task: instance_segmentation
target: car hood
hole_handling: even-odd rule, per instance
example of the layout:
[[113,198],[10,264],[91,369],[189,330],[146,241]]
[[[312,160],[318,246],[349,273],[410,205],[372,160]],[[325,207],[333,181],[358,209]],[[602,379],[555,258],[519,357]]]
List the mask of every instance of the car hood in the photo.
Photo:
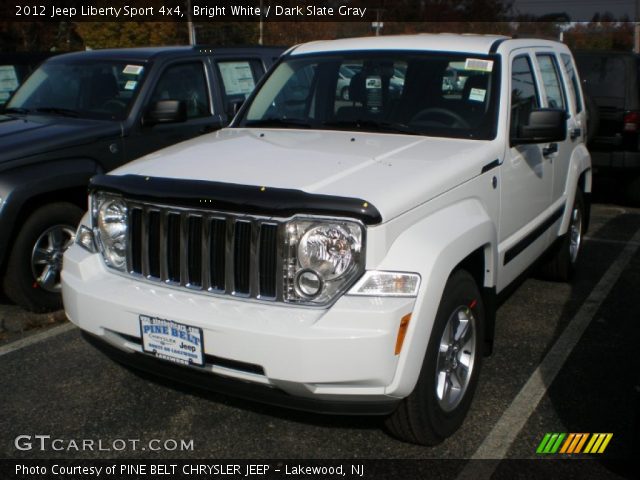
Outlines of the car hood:
[[480,174],[483,166],[498,158],[496,142],[390,134],[332,131],[227,128],[206,136],[176,145],[141,158],[111,173],[117,175],[131,174],[178,179],[193,179],[249,185],[301,190],[305,192],[365,199],[379,210],[384,220],[388,220]]
[[56,116],[34,115],[0,115],[0,168],[16,161],[20,163],[21,159],[44,153],[50,153],[60,149],[86,144],[107,136],[120,136],[121,128],[119,122],[89,120]]

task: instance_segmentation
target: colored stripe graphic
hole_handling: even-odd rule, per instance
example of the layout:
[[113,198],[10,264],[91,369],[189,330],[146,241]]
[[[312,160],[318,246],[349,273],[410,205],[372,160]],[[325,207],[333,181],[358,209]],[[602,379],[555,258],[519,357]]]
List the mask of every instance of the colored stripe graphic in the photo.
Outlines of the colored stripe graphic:
[[555,454],[559,449],[562,442],[566,435],[565,433],[547,433],[537,448],[536,453],[541,454]]
[[612,433],[594,433],[591,438],[585,449],[584,453],[603,453],[612,437]]
[[[607,447],[613,435],[612,433],[596,433],[592,434],[586,433],[546,433],[536,450],[536,454],[577,454],[581,453],[602,454]],[[586,442],[586,447],[583,449]]]

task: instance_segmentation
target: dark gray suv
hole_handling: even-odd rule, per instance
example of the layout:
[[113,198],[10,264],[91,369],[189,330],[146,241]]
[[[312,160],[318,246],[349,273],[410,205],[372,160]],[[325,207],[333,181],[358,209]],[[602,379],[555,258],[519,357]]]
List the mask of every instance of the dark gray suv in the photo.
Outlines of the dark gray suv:
[[586,51],[575,52],[576,62],[585,87],[585,92],[594,106],[589,113],[593,131],[588,144],[596,174],[615,175],[624,185],[627,199],[634,203],[640,203],[640,56],[630,52]]
[[73,239],[76,226],[86,206],[86,190],[89,179],[95,174],[107,172],[135,158],[225,126],[265,72],[284,50],[267,47],[221,48],[184,46],[90,51],[60,55],[43,62],[13,94],[0,114],[0,275],[4,292],[11,300],[31,310],[49,310],[61,307],[60,274],[63,252]]

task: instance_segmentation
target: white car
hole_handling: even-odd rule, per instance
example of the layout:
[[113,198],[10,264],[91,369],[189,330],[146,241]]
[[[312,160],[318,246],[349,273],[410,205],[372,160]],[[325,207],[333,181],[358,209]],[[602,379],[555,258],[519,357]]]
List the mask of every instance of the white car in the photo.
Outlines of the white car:
[[[389,431],[405,441],[436,445],[459,428],[471,404],[482,361],[493,345],[496,296],[547,252],[547,273],[565,280],[573,274],[588,221],[591,184],[590,156],[585,146],[585,107],[571,53],[565,45],[550,41],[501,37],[435,34],[312,42],[291,49],[239,112],[231,127],[161,150],[104,175],[93,177],[90,187],[90,213],[81,220],[74,245],[65,253],[62,281],[66,314],[95,344],[123,362],[182,381],[264,402],[322,412],[387,415]],[[362,64],[357,80],[351,82],[348,104],[336,97],[336,78],[342,65]],[[454,96],[442,86],[452,64],[469,74],[462,91]],[[397,68],[405,74],[400,91],[392,95],[392,78]]]

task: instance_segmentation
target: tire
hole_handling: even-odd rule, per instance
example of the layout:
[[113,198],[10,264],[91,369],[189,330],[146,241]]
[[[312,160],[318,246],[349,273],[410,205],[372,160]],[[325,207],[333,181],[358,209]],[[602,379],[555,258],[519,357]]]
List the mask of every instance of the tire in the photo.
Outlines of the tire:
[[[479,376],[483,354],[482,349],[484,342],[484,308],[479,290],[472,276],[464,270],[457,270],[448,279],[440,303],[419,377],[413,392],[401,402],[397,409],[386,420],[386,426],[391,434],[403,441],[424,445],[436,445],[454,433],[462,424],[470,407]],[[463,327],[460,322],[461,317],[467,321],[467,343],[453,342],[458,348],[453,349],[450,335],[452,331],[460,333]],[[449,390],[449,396],[443,388],[445,379],[457,381],[461,391]],[[465,362],[470,372],[466,377],[466,382],[457,376],[465,370]],[[445,368],[453,368],[455,375],[447,374]],[[441,345],[447,349],[441,354]]]
[[343,87],[340,95],[342,100],[347,101],[349,100],[349,91],[348,87]]
[[542,276],[546,279],[564,282],[570,281],[574,274],[575,270],[582,248],[582,242],[587,220],[583,194],[579,187],[576,191],[571,213],[571,218],[568,232],[562,236],[557,247],[549,261],[541,266],[541,270]]
[[16,237],[9,257],[3,283],[4,292],[9,299],[28,310],[36,312],[54,311],[63,307],[60,291],[60,272],[64,250],[72,243],[77,226],[84,211],[72,203],[60,202],[41,207],[30,215]]

